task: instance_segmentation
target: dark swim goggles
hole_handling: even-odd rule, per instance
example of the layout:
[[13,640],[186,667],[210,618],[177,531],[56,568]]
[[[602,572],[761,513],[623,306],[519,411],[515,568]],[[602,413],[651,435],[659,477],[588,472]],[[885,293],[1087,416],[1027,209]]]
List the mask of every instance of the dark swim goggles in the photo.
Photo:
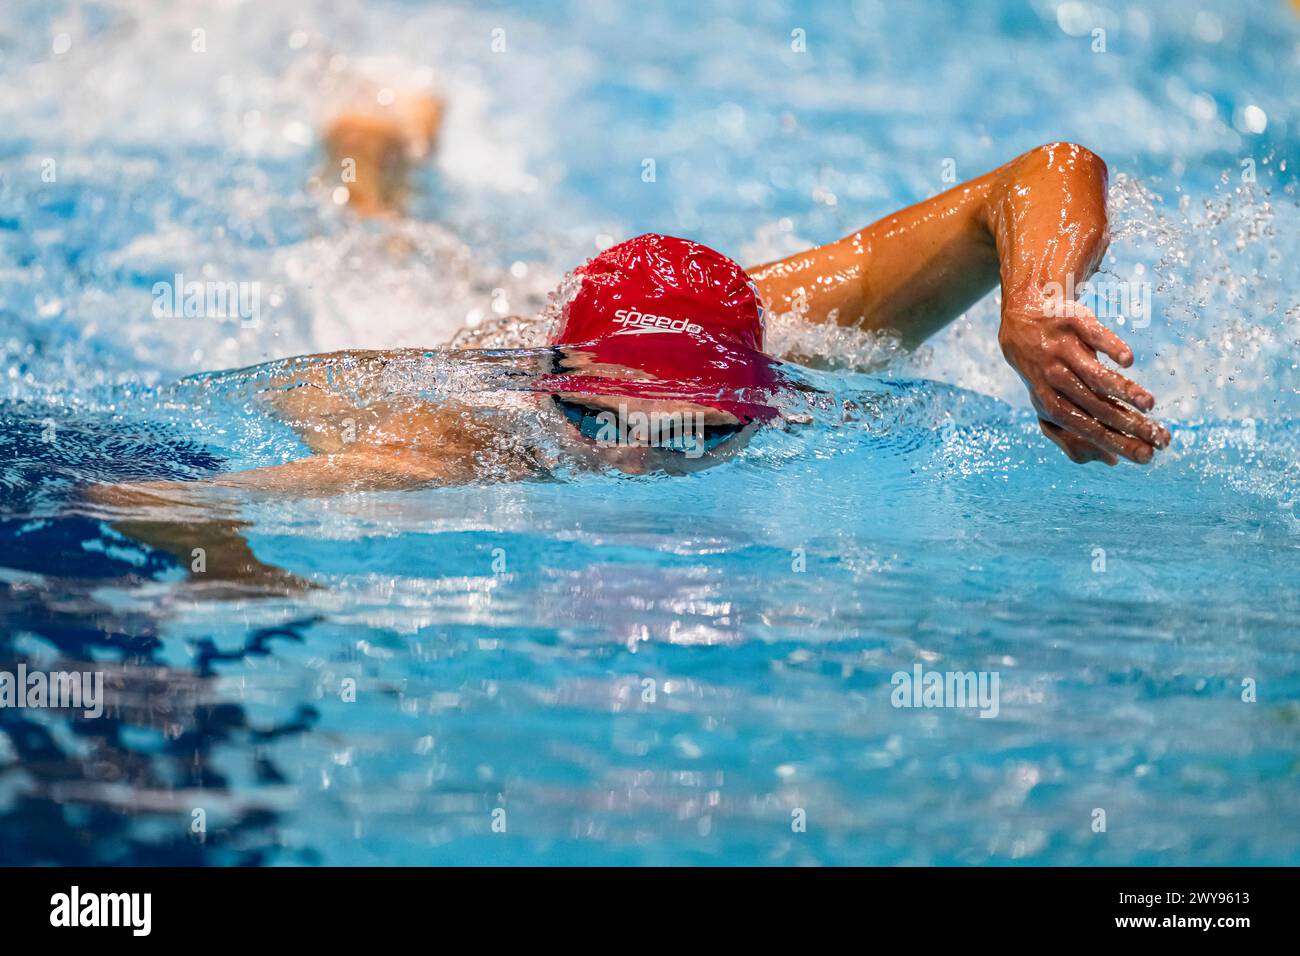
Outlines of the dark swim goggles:
[[[556,395],[551,395],[554,401],[566,418],[584,437],[593,442],[607,444],[602,438],[609,426],[609,416],[616,413],[606,409],[597,409],[563,399]],[[732,424],[707,424],[700,426],[698,432],[705,452],[710,452],[742,431],[748,423]],[[657,444],[652,447],[679,454],[687,454],[690,449],[668,444]]]

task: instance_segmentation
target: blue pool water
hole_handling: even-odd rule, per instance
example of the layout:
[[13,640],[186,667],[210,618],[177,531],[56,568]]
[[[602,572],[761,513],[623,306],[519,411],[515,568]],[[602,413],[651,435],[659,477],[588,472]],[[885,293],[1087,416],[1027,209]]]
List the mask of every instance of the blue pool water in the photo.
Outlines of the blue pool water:
[[[1300,20],[1284,2],[1092,4],[1049,0],[971,4],[584,3],[436,5],[54,3],[16,0],[0,16],[0,422],[0,667],[103,670],[110,710],[94,721],[51,710],[0,708],[0,863],[1294,864],[1300,861],[1300,580],[1296,147],[1300,131]],[[995,342],[996,302],[984,302],[914,357],[852,333],[822,337],[777,319],[772,347],[835,366],[790,373],[813,387],[787,409],[804,423],[764,434],[736,461],[686,478],[567,477],[563,480],[292,501],[232,498],[256,557],[318,585],[293,597],[193,583],[174,559],[121,533],[79,494],[87,482],[194,477],[299,458],[307,449],[252,399],[265,370],[186,378],[334,348],[435,347],[493,315],[539,313],[564,272],[610,242],[648,230],[690,235],[751,264],[825,240],[942,188],[946,159],[963,179],[1054,138],[1083,141],[1111,163],[1114,242],[1103,275],[1152,287],[1150,324],[1121,327],[1176,442],[1152,467],[1076,468],[1043,441]],[[359,225],[310,186],[331,76],[362,70],[437,83],[451,103],[443,147],[405,222]],[[153,316],[151,287],[176,275],[260,283],[262,322]],[[998,674],[999,713],[893,707],[891,675],[924,669]],[[433,354],[384,386],[394,396],[495,395],[471,366]]]

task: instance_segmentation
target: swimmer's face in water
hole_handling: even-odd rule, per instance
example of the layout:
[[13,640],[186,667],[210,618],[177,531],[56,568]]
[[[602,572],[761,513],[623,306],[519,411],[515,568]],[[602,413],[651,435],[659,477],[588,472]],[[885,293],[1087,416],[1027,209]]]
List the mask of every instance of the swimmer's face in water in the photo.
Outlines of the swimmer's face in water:
[[669,400],[584,394],[562,393],[549,396],[548,402],[563,422],[560,426],[569,446],[593,465],[617,469],[627,474],[686,474],[721,463],[743,448],[757,428],[757,423],[742,421],[725,411],[697,404]]
[[741,449],[762,421],[772,421],[777,413],[764,400],[780,383],[772,362],[762,351],[762,307],[755,287],[739,264],[697,242],[647,233],[606,249],[576,271],[582,282],[563,306],[550,340],[552,368],[533,384],[536,391],[547,395],[569,448],[578,450],[596,467],[612,467],[628,473],[684,473],[715,465]]

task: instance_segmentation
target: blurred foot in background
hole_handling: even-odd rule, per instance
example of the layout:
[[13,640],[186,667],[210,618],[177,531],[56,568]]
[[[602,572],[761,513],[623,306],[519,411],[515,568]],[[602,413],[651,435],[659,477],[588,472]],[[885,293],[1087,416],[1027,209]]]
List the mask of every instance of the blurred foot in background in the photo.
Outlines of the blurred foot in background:
[[353,211],[364,217],[401,216],[409,188],[410,171],[429,159],[436,147],[445,105],[438,96],[423,90],[400,90],[384,87],[361,90],[354,101],[338,112],[324,124],[323,137],[327,155],[327,167],[321,179],[327,187],[334,183],[331,193],[337,203],[346,202]]

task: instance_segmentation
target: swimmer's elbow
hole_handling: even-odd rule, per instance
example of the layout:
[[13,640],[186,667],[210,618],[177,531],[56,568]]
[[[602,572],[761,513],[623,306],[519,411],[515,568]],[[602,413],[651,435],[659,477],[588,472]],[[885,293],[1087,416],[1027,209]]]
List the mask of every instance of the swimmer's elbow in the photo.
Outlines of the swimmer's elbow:
[[1059,141],[1041,145],[1027,152],[1019,160],[1032,166],[1058,170],[1079,172],[1095,176],[1103,181],[1108,177],[1108,169],[1106,163],[1098,154],[1078,143],[1066,141]]

